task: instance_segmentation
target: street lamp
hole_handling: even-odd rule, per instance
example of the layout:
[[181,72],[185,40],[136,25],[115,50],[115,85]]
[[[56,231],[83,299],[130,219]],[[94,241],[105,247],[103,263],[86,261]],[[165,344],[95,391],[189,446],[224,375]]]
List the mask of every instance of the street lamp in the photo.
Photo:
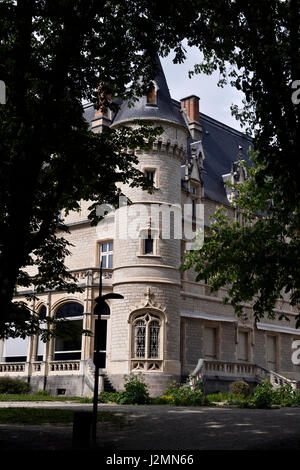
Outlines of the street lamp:
[[110,311],[108,304],[106,302],[107,299],[124,299],[123,295],[116,293],[109,293],[102,296],[102,260],[100,267],[99,290],[99,296],[95,299],[96,305],[93,313],[97,315],[97,324],[95,321],[95,338],[96,342],[95,353],[95,376],[94,387],[93,404],[92,427],[92,439],[95,445],[96,444],[97,426],[98,397],[99,381],[99,363],[100,341],[100,333],[99,335],[101,314],[106,311]]

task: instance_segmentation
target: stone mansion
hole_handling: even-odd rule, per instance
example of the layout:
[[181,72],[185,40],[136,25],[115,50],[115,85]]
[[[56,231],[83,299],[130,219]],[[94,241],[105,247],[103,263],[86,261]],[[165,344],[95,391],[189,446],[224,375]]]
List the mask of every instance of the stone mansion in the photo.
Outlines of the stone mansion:
[[[161,219],[149,216],[149,208],[190,208],[182,211],[179,221],[180,226],[185,220],[192,230],[201,222],[205,231],[209,229],[210,216],[220,204],[226,206],[233,217],[243,217],[230,206],[231,195],[225,185],[225,181],[242,181],[246,176],[246,170],[237,165],[239,158],[247,159],[247,151],[251,143],[249,137],[199,112],[199,98],[193,94],[177,102],[171,98],[162,67],[159,72],[148,95],[140,98],[130,109],[124,101],[116,113],[96,111],[92,105],[85,105],[85,116],[94,132],[101,132],[105,126],[131,125],[134,119],[146,119],[162,126],[164,132],[148,151],[137,150],[140,168],[154,184],[155,191],[151,194],[138,188],[122,188],[124,193],[133,203],[131,209],[139,206],[145,209],[136,224],[137,237],[126,237],[124,224],[117,223],[124,208],[108,213],[97,227],[92,227],[87,217],[89,203],[83,200],[80,212],[70,213],[65,219],[70,231],[69,239],[73,245],[72,254],[66,260],[67,267],[77,280],[83,292],[75,294],[53,291],[45,292],[31,307],[41,315],[67,319],[93,331],[95,327],[94,306],[98,291],[101,260],[103,293],[116,292],[123,295],[124,300],[110,300],[110,315],[103,314],[100,321],[101,363],[101,388],[109,386],[121,390],[125,373],[142,372],[152,395],[162,394],[170,382],[183,380],[194,370],[203,381],[207,391],[227,390],[230,382],[241,378],[253,385],[267,377],[275,384],[290,382],[295,386],[300,377],[300,366],[292,362],[292,343],[300,338],[300,331],[295,328],[295,317],[298,312],[285,300],[281,300],[276,307],[278,313],[284,312],[291,321],[264,320],[255,324],[250,304],[245,305],[245,315],[238,319],[229,305],[222,305],[222,299],[226,293],[225,288],[213,293],[205,282],[195,282],[195,273],[179,269],[189,242],[183,233],[181,237],[174,236],[175,226],[169,237],[163,237]],[[29,381],[33,390],[44,389],[55,395],[91,396],[93,392],[93,376],[94,336],[83,336],[75,340],[52,340],[45,344],[37,336],[25,339],[10,339],[0,342],[0,377],[6,376],[22,378]],[[20,291],[18,298],[24,299],[25,291]],[[198,206],[204,209],[199,215]]]

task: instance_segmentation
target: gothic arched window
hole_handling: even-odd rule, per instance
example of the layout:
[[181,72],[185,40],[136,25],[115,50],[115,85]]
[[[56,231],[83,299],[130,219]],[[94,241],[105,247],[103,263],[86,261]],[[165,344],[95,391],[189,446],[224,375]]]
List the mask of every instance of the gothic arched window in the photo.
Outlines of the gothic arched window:
[[133,322],[133,357],[140,359],[158,359],[160,356],[160,344],[161,322],[160,318],[158,316],[151,313],[143,313],[135,318]]

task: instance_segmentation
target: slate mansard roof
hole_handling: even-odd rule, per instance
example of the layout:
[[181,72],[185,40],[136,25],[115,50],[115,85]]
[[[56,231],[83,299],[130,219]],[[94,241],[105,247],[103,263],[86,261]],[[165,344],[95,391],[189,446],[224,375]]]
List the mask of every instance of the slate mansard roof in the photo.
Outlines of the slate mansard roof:
[[[251,138],[244,134],[200,112],[200,123],[202,126],[202,144],[204,156],[204,162],[202,176],[204,188],[204,197],[223,204],[228,204],[223,178],[222,176],[230,173],[233,163],[237,162],[239,153],[242,159],[248,161],[248,157],[247,152],[252,143]],[[163,121],[167,121],[183,127],[189,132],[188,125],[181,109],[181,103],[171,98],[163,70],[159,61],[159,72],[155,80],[157,101],[156,99],[156,105],[147,105],[146,101],[146,97],[142,97],[129,108],[126,101],[123,102],[119,101],[120,107],[118,111],[113,118],[111,125],[124,124],[135,119],[143,119]],[[91,126],[94,117],[94,107],[90,104],[84,105],[84,114],[85,118]],[[187,142],[188,146],[188,157],[190,160],[190,145],[194,140],[190,137]],[[182,167],[182,180],[184,177],[185,168]]]
[[204,163],[204,169],[202,175],[204,190],[204,196],[210,199],[224,204],[228,204],[224,183],[222,175],[230,173],[232,164],[238,160],[238,154],[240,153],[242,159],[248,162],[249,158],[247,152],[252,145],[252,141],[250,137],[201,113],[200,114],[200,122],[202,125],[202,144],[205,158]]
[[141,97],[135,102],[133,106],[129,108],[126,101],[122,103],[119,110],[114,117],[112,124],[113,126],[119,124],[125,123],[134,119],[155,120],[172,122],[186,128],[186,124],[180,111],[177,107],[173,106],[173,104],[163,70],[160,62],[158,58],[158,63],[159,71],[154,81],[156,92],[156,104],[147,104],[146,96]]

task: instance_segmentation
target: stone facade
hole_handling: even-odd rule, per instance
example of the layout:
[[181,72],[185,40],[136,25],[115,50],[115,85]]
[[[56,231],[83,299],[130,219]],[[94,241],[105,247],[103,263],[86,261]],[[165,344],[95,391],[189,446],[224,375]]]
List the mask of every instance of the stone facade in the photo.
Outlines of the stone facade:
[[[219,205],[225,205],[233,217],[237,216],[229,205],[222,178],[230,173],[237,158],[238,144],[245,143],[245,136],[199,113],[199,98],[193,95],[178,102],[171,100],[162,70],[157,80],[157,102],[153,105],[141,100],[127,113],[125,102],[116,116],[96,112],[91,125],[95,132],[101,132],[104,126],[132,125],[134,117],[150,119],[163,127],[164,132],[147,152],[138,151],[139,169],[153,179],[155,190],[150,194],[138,188],[123,187],[122,191],[133,203],[124,219],[125,207],[107,215],[97,227],[91,227],[88,221],[88,201],[81,201],[81,210],[64,218],[70,229],[69,240],[74,246],[66,264],[83,289],[83,293],[47,292],[30,306],[34,310],[52,316],[59,314],[82,324],[83,328],[95,331],[95,317],[93,313],[98,292],[100,259],[103,264],[102,276],[103,293],[116,292],[123,295],[124,299],[108,301],[111,315],[102,315],[101,353],[102,357],[100,387],[104,388],[107,378],[115,389],[122,390],[125,374],[143,372],[152,395],[162,394],[170,382],[187,377],[202,358],[206,368],[202,375],[208,391],[227,390],[230,382],[238,378],[244,379],[253,385],[264,374],[271,370],[276,380],[292,379],[300,380],[300,366],[292,363],[292,342],[300,338],[300,332],[295,329],[295,311],[286,299],[278,303],[278,312],[283,312],[290,318],[290,322],[265,320],[258,324],[254,324],[251,305],[245,305],[245,315],[237,320],[231,307],[221,304],[226,292],[224,288],[213,293],[205,282],[195,282],[194,271],[183,272],[179,269],[189,241],[185,234],[176,237],[178,226],[184,223],[192,230],[199,221],[193,208],[200,204],[204,207],[203,220],[205,230],[209,230],[210,216]],[[0,343],[0,376],[18,377],[30,381],[33,390],[45,389],[54,394],[91,396],[93,392],[93,362],[94,336],[84,336],[75,343],[52,341],[44,345],[36,336],[26,341]],[[180,218],[175,214],[169,238],[164,236],[164,225],[170,216],[170,208],[182,209],[186,206],[191,208],[190,213],[180,211]],[[226,152],[227,161],[218,162],[220,156],[216,148]],[[24,299],[25,292],[19,292],[19,298]],[[236,151],[229,148],[229,141]],[[160,210],[164,215],[156,217]]]

